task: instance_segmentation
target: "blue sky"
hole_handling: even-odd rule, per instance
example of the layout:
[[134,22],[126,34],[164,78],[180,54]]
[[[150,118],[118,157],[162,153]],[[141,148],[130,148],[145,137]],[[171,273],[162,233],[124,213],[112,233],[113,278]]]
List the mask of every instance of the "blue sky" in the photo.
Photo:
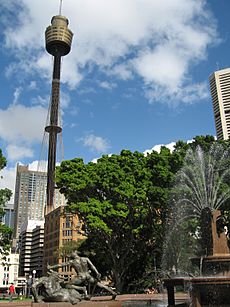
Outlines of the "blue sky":
[[[103,154],[118,153],[123,149],[137,150],[143,152],[160,144],[168,144],[180,140],[190,140],[197,135],[216,135],[208,79],[210,74],[215,70],[229,67],[230,55],[229,19],[230,5],[229,0],[87,0],[63,0],[62,14],[69,18],[69,27],[75,33],[71,53],[63,58],[62,65],[61,103],[62,109],[64,154],[65,160],[80,156],[87,162],[99,157]],[[2,173],[1,187],[14,188],[15,166],[16,162],[35,165],[37,160],[46,158],[46,153],[40,157],[43,134],[50,97],[52,66],[52,57],[44,50],[44,30],[49,25],[52,16],[58,14],[59,0],[21,0],[1,0],[0,10],[0,146],[8,161],[7,167]]]

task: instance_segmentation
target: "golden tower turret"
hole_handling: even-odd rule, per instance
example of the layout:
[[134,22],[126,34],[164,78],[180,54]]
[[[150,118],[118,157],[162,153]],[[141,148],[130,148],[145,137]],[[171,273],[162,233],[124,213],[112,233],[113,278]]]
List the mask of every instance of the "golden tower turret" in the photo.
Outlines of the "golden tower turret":
[[51,25],[47,27],[45,32],[46,44],[46,48],[47,52],[54,56],[58,55],[60,56],[64,56],[68,54],[70,52],[73,34],[71,30],[69,29],[68,28],[69,21],[66,17],[61,15],[58,15],[53,17],[51,21]]

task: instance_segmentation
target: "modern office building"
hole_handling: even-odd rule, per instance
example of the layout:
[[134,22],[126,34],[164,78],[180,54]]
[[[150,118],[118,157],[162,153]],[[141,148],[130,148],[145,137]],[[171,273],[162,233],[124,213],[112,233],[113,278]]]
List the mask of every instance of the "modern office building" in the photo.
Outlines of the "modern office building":
[[217,138],[219,140],[226,140],[230,138],[230,68],[219,70],[211,75],[209,79],[210,81],[210,86],[212,99],[216,130]]
[[14,227],[14,204],[6,204],[4,208],[4,213],[5,213],[3,217],[1,218],[1,222],[5,225],[13,229]]
[[21,230],[19,238],[20,257],[19,260],[19,276],[26,276],[27,278],[31,275],[32,277],[33,272],[36,272],[36,277],[42,276],[43,254],[44,232],[44,221],[34,220],[29,220],[21,225]]
[[[15,214],[14,227],[14,238],[17,240],[21,231],[21,225],[25,222],[29,220],[44,220],[44,212],[46,204],[46,195],[47,177],[47,173],[45,172],[30,170],[28,165],[19,165],[18,163],[17,168],[15,190],[14,210]],[[55,197],[54,195],[55,203],[55,207],[65,204],[64,196],[60,194],[58,190],[55,190]]]
[[32,235],[32,239],[31,258],[31,271],[33,274],[34,276],[36,273],[36,277],[41,277],[43,273],[43,264],[44,244],[44,221],[42,224],[38,225],[33,229]]

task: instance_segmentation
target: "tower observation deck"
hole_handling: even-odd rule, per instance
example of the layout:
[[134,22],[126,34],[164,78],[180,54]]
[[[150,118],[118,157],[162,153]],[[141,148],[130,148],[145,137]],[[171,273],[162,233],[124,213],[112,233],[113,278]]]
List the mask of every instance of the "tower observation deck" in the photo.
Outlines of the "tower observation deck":
[[47,176],[47,193],[46,214],[50,212],[54,209],[55,178],[56,155],[57,141],[57,134],[62,131],[59,121],[60,95],[60,84],[61,62],[61,57],[66,55],[70,52],[73,34],[71,30],[68,27],[68,19],[62,15],[58,15],[53,17],[52,16],[51,25],[47,27],[45,33],[46,47],[46,51],[54,57],[53,68],[52,86],[51,95],[51,102],[49,124],[45,127],[45,131],[49,133],[48,165]]

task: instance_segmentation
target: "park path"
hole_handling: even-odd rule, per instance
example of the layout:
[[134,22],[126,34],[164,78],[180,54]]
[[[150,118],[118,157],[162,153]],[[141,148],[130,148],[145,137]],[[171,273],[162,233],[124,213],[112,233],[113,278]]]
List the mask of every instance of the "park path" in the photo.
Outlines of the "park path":
[[[94,297],[89,301],[84,301],[77,304],[76,306],[83,307],[122,307],[122,302],[127,301],[145,301],[149,303],[157,301],[162,301],[167,302],[167,293],[162,294],[129,294],[117,295],[116,300],[111,300],[111,296],[102,296]],[[35,303],[31,301],[16,301],[10,302],[6,300],[4,301],[0,300],[0,307],[42,307],[73,307],[73,305],[69,303]],[[176,301],[185,301],[187,298],[187,294],[176,294]]]

